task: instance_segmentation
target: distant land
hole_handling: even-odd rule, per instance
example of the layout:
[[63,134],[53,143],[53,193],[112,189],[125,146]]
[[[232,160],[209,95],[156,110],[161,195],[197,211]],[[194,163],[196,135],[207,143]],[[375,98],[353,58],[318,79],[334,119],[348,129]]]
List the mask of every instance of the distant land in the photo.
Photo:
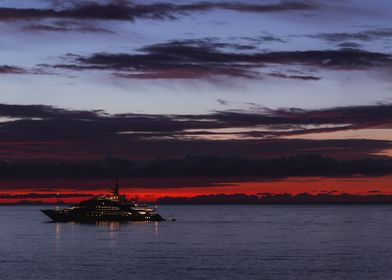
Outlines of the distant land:
[[[238,193],[239,194],[226,194],[200,195],[192,197],[163,197],[148,203],[155,203],[159,205],[198,205],[219,204],[223,205],[234,204],[257,204],[261,205],[282,204],[392,204],[392,195],[377,194],[375,190],[375,194],[364,195],[346,194],[348,193],[338,194],[325,193],[316,194],[302,193],[293,195],[289,194],[260,194],[250,195]],[[1,203],[0,206],[13,205],[19,205],[23,206],[34,205],[53,205],[56,203],[50,203],[39,200],[21,200],[13,203]],[[66,203],[60,200],[60,205],[67,205],[73,203]]]
[[392,203],[392,195],[377,194],[365,195],[355,195],[343,193],[344,194],[318,194],[314,195],[306,193],[295,194],[297,195],[285,194],[260,194],[256,195],[234,194],[200,195],[188,198],[189,197],[166,197],[158,199],[156,202],[161,205],[168,204],[388,204]]

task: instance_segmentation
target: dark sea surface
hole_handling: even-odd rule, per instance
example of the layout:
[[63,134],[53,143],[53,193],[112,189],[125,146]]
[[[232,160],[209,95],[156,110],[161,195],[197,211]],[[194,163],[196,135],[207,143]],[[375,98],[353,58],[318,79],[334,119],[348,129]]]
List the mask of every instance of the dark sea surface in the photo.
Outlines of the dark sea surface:
[[177,222],[118,224],[114,223],[98,224],[52,223],[39,211],[40,207],[32,206],[0,206],[0,279],[41,279],[117,279],[171,279],[319,279],[353,279],[357,280],[392,279],[392,205],[351,205],[248,206],[236,205],[224,206],[212,205],[208,206],[159,206],[158,211],[164,216],[176,216]]

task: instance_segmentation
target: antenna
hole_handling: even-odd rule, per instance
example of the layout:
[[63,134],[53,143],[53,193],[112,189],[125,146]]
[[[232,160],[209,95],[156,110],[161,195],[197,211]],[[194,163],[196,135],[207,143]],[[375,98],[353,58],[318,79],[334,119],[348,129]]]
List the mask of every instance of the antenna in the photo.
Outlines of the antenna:
[[115,196],[119,196],[119,183],[118,179],[116,179],[115,188],[114,186],[113,195]]
[[57,198],[56,203],[56,210],[59,210],[59,195],[61,194],[57,193],[56,198]]

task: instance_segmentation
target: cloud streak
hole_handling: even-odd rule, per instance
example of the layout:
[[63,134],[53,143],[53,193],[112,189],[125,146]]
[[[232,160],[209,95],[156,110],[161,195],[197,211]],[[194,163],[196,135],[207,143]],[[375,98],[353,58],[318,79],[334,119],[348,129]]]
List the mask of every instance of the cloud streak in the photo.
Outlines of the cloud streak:
[[382,104],[367,106],[340,107],[315,110],[305,110],[296,108],[278,109],[274,110],[262,107],[255,107],[249,111],[230,110],[198,115],[159,115],[137,114],[108,114],[101,110],[92,111],[70,110],[40,105],[12,105],[0,104],[0,119],[3,120],[0,127],[0,154],[2,158],[15,159],[39,158],[44,159],[70,159],[101,158],[106,155],[114,155],[138,159],[162,157],[182,157],[189,153],[200,154],[259,156],[275,157],[276,156],[314,152],[339,158],[353,158],[373,155],[391,148],[391,141],[366,139],[320,140],[286,139],[287,136],[300,137],[311,133],[334,132],[367,129],[384,129],[392,127],[392,105]]
[[301,75],[295,75],[283,73],[274,73],[266,74],[262,72],[272,67],[280,66],[284,67],[293,66],[302,72],[307,68],[316,67],[320,69],[339,70],[364,70],[372,68],[392,68],[392,58],[390,54],[353,49],[293,51],[276,51],[262,52],[253,50],[254,45],[243,45],[217,42],[211,39],[203,40],[184,40],[146,46],[133,53],[96,53],[87,56],[83,56],[71,54],[67,56],[67,62],[53,66],[53,68],[80,71],[99,70],[112,72],[116,77],[139,79],[198,79],[221,75],[254,79],[259,79],[266,76],[289,79],[294,79],[308,81],[318,81],[320,77],[305,74]]
[[[118,177],[125,178],[199,178],[203,177],[220,178],[254,178],[270,180],[275,180],[290,177],[316,177],[367,176],[384,176],[392,173],[392,159],[361,159],[340,161],[324,157],[314,154],[301,155],[268,159],[264,158],[204,156],[188,156],[184,158],[175,158],[148,160],[129,160],[121,158],[109,157],[103,160],[91,160],[64,162],[42,162],[38,161],[22,162],[0,162],[0,178],[64,178],[114,178]],[[51,197],[56,197],[53,193]]]
[[0,199],[28,199],[47,198],[82,198],[94,196],[91,194],[75,193],[67,194],[59,194],[59,195],[51,193],[29,193],[25,194],[0,194]]
[[25,74],[28,72],[25,69],[20,67],[7,65],[0,65],[0,74]]
[[91,33],[100,33],[115,34],[114,32],[107,29],[97,27],[89,26],[78,26],[74,24],[73,25],[73,26],[60,25],[56,24],[52,25],[44,24],[32,24],[30,25],[25,26],[22,28],[24,31],[35,32],[70,32]]
[[392,28],[378,28],[380,29],[369,30],[357,32],[348,32],[326,33],[320,33],[316,34],[308,35],[308,37],[313,38],[318,38],[323,39],[329,42],[333,42],[337,43],[347,41],[354,41],[371,42],[377,40],[381,40],[388,39],[392,38]]
[[0,21],[25,20],[35,20],[51,18],[64,19],[89,20],[108,20],[131,21],[138,19],[171,20],[175,19],[179,16],[197,12],[206,12],[214,10],[226,10],[244,13],[265,13],[295,11],[303,11],[317,9],[316,5],[304,2],[289,2],[285,1],[275,4],[251,4],[236,2],[196,2],[188,4],[157,3],[151,4],[134,4],[123,1],[114,1],[108,4],[102,4],[91,2],[80,4],[76,4],[70,7],[57,9],[16,8],[12,8],[0,7]]

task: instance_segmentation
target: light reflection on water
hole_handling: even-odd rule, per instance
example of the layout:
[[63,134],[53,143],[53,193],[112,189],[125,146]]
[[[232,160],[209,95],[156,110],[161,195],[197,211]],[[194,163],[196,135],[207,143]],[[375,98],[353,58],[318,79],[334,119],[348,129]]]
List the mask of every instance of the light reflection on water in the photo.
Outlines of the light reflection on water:
[[52,223],[34,207],[1,207],[0,242],[0,280],[19,279],[144,279],[272,279],[326,279],[330,280],[359,279],[392,279],[392,241],[390,237],[392,230],[392,206],[238,206],[160,206],[160,213],[166,217],[173,215],[177,217],[177,222],[138,222],[134,223],[102,222],[96,224]]
[[56,240],[59,240],[61,237],[61,225],[63,224],[59,223],[55,223],[55,232]]

